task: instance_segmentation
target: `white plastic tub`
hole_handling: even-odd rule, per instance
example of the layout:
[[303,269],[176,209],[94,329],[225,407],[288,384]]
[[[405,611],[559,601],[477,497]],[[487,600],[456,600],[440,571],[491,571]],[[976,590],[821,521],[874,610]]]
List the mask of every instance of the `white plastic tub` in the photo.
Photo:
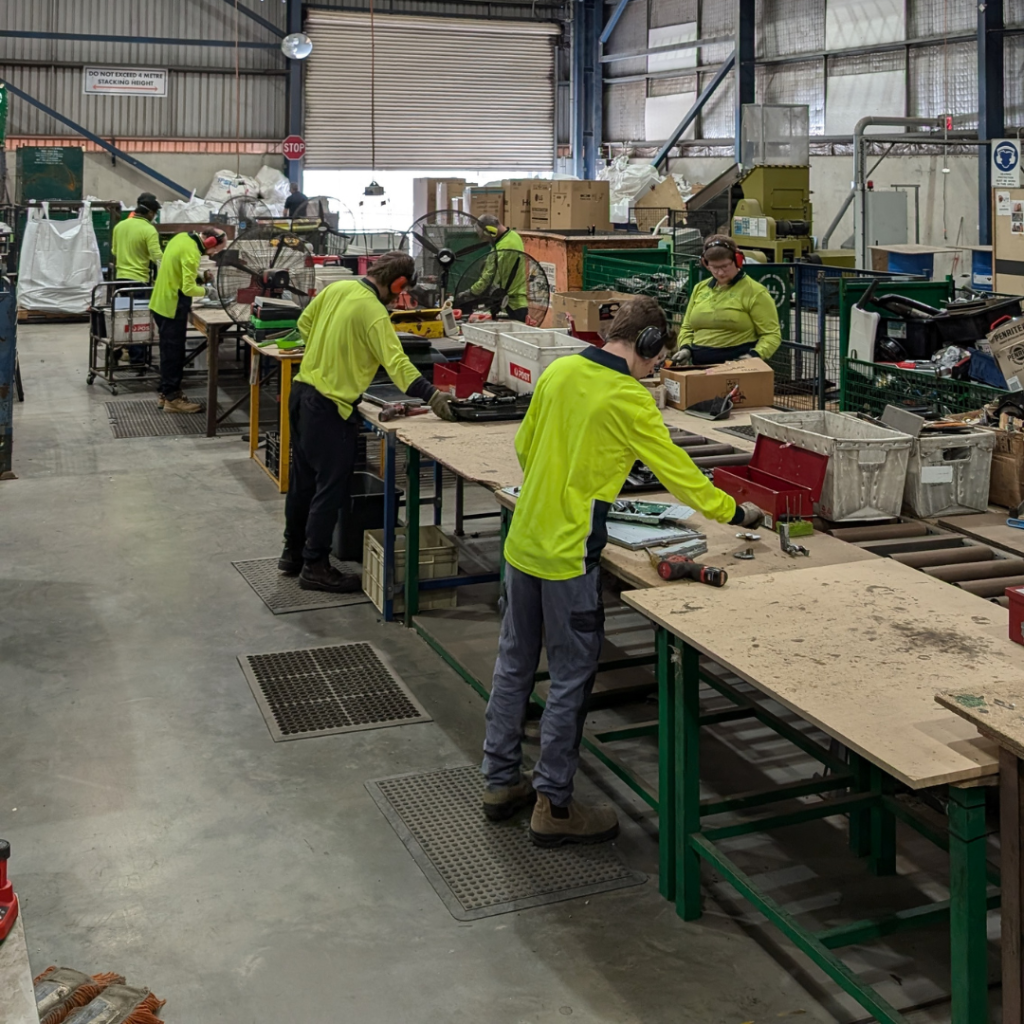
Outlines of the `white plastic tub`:
[[562,332],[551,330],[527,334],[517,333],[503,333],[499,334],[498,357],[498,382],[521,394],[532,393],[536,388],[540,375],[555,359],[567,355],[576,354],[590,348],[590,343],[569,337]]
[[516,321],[506,320],[492,320],[462,324],[462,335],[467,343],[471,343],[494,353],[494,357],[487,379],[491,383],[501,383],[499,351],[500,334],[523,336],[554,333],[568,336],[568,329],[556,329],[549,331]]
[[987,511],[992,457],[996,435],[987,431],[974,431],[969,434],[917,437],[909,459],[903,500],[915,516],[930,517]]
[[902,506],[909,459],[915,440],[904,433],[875,426],[849,414],[821,411],[751,414],[750,421],[756,432],[786,443],[792,443],[830,457],[819,506],[819,515],[833,522],[867,520],[899,516]]

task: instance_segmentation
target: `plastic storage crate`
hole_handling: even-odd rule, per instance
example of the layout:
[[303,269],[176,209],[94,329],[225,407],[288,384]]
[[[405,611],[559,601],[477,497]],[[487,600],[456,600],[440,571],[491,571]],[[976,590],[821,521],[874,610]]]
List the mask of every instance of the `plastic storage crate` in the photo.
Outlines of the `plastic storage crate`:
[[750,421],[756,432],[786,443],[790,443],[830,457],[819,505],[819,514],[832,522],[898,517],[902,506],[908,463],[915,439],[906,434],[872,425],[849,415],[825,411],[751,414]]
[[499,366],[498,381],[520,394],[533,392],[542,373],[554,360],[562,356],[576,354],[590,348],[590,342],[575,340],[558,331],[539,331],[532,334],[512,333],[499,335],[498,356]]
[[568,335],[568,328],[554,328],[547,330],[513,320],[490,320],[462,324],[462,334],[465,341],[474,344],[495,354],[486,380],[491,383],[499,383],[499,361],[497,353],[499,341],[499,333],[522,335],[541,333],[555,333]]
[[927,436],[917,437],[909,458],[903,501],[915,516],[928,517],[987,511],[992,455],[995,443],[995,434],[988,431],[975,431],[968,434]]
[[[452,577],[458,574],[458,553],[454,542],[435,526],[420,527],[419,580]],[[383,611],[384,593],[384,569],[383,530],[366,530],[364,534],[362,588],[379,612]],[[421,591],[419,597],[419,611],[457,607],[457,591],[453,588],[448,590]],[[395,584],[405,582],[407,529],[402,528],[395,533]],[[393,609],[396,614],[404,610],[404,599],[400,596],[394,600]]]

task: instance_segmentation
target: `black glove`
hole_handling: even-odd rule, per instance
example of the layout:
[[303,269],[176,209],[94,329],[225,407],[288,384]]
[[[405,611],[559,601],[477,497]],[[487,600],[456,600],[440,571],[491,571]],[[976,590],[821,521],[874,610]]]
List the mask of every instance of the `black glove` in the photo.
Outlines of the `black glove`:
[[457,308],[474,305],[479,302],[479,297],[475,295],[470,291],[465,291],[456,295],[453,304]]
[[448,392],[443,392],[439,390],[435,390],[428,400],[428,404],[433,413],[440,418],[447,421],[452,422],[456,421],[456,417],[448,405],[455,397]]

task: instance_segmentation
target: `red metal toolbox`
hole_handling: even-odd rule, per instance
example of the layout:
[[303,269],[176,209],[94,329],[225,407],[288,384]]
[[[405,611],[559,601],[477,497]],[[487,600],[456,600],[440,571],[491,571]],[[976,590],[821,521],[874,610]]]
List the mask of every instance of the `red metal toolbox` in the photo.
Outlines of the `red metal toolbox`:
[[1024,587],[1011,587],[1005,589],[1005,595],[1009,601],[1009,638],[1019,644],[1024,645]]
[[766,525],[773,526],[775,521],[783,517],[810,517],[814,512],[814,504],[820,500],[828,463],[828,457],[760,434],[756,440],[754,452],[748,466],[715,466],[713,478],[715,486],[727,492],[739,502],[749,501],[759,506],[767,515]]
[[455,363],[435,363],[433,374],[433,383],[439,390],[452,393],[460,400],[483,392],[494,355],[493,352],[471,343],[466,343],[462,361]]

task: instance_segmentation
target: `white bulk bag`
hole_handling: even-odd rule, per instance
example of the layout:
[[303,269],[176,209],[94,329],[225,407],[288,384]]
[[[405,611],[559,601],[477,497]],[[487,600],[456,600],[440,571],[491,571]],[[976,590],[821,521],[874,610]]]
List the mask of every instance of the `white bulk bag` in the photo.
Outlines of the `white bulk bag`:
[[65,313],[84,313],[88,309],[93,288],[102,282],[102,264],[92,220],[90,203],[83,202],[77,218],[66,220],[50,220],[48,204],[30,208],[20,254],[17,297],[19,305],[25,309]]

